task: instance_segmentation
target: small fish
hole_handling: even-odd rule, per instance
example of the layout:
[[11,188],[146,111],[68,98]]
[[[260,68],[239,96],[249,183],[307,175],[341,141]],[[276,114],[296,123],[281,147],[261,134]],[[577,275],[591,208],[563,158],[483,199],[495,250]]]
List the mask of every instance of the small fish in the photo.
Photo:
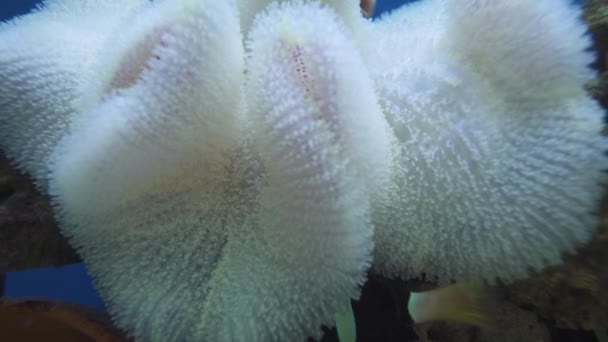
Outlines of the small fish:
[[366,18],[369,18],[373,16],[373,14],[376,2],[375,0],[361,0],[360,2],[360,6],[362,15]]
[[489,317],[487,314],[488,309],[493,297],[490,293],[487,288],[481,285],[466,283],[457,283],[443,287],[423,292],[411,292],[408,304],[408,310],[412,318],[416,324],[440,320],[460,322],[484,328],[489,325]]

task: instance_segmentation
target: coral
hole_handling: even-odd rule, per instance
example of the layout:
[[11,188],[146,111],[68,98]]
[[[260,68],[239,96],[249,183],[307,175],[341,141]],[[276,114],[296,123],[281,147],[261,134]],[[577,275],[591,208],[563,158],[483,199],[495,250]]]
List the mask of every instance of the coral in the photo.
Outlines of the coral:
[[602,213],[604,220],[601,228],[589,244],[579,250],[577,254],[566,256],[563,264],[552,267],[529,278],[516,282],[509,287],[510,293],[509,299],[519,305],[534,311],[541,317],[547,321],[552,322],[555,327],[565,329],[582,329],[591,330],[608,326],[608,300],[603,292],[608,286],[608,273],[605,266],[608,254],[608,210],[604,209]]

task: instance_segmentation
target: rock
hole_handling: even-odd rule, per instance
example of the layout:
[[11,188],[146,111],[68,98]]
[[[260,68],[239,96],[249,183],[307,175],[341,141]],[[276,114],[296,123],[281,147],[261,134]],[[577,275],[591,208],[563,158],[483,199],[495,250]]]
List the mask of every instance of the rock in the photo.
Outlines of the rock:
[[0,299],[0,341],[74,341],[122,342],[131,341],[124,333],[113,326],[107,314],[98,310],[81,305],[42,298],[25,298],[21,299]]
[[51,208],[48,197],[40,194],[33,185],[31,180],[11,167],[6,157],[0,153],[0,272],[14,271],[37,267],[52,266],[58,266],[79,261],[79,257],[60,233]]
[[575,255],[566,256],[563,264],[553,267],[524,280],[516,282],[509,287],[509,299],[518,305],[532,310],[545,320],[553,323],[556,328],[565,329],[582,329],[591,330],[608,326],[608,299],[603,292],[608,286],[608,269],[604,266],[608,260],[608,229],[606,209],[603,213],[605,222],[592,241]]
[[587,0],[583,5],[584,12],[582,17],[589,25],[591,35],[593,39],[593,47],[597,54],[597,59],[593,66],[598,72],[598,77],[587,85],[587,89],[593,97],[597,99],[604,108],[608,107],[608,54],[608,3],[604,0]]

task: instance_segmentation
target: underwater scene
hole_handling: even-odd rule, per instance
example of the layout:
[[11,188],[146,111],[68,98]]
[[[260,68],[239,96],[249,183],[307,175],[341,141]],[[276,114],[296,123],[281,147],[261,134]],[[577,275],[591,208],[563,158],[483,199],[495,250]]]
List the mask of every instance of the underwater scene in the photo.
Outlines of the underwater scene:
[[303,341],[608,342],[608,127],[608,0],[43,0],[1,2],[0,8],[0,341]]

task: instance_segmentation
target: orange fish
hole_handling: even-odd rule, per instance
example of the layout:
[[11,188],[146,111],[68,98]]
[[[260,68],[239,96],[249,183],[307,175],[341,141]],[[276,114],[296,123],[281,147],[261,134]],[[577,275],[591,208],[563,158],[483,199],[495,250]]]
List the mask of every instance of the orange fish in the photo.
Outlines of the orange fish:
[[366,18],[370,18],[373,14],[376,2],[375,0],[361,0],[360,2],[360,6],[362,15]]

